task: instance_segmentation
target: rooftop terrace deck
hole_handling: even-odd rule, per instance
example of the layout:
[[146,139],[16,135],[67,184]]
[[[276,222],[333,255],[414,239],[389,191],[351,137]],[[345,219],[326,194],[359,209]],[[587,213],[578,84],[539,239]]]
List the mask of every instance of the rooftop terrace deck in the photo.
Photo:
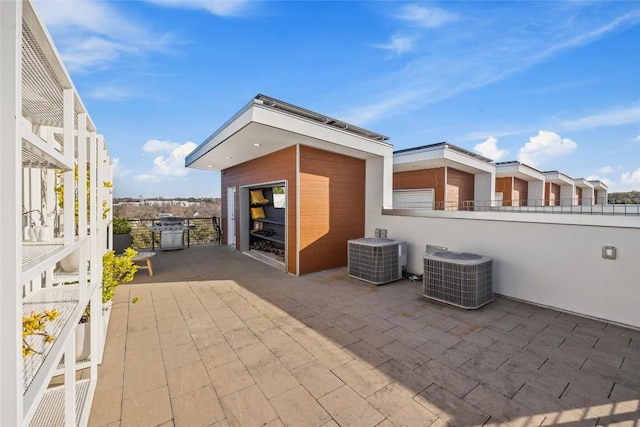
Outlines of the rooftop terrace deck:
[[[141,270],[133,284],[121,286],[117,292],[89,425],[236,426],[282,425],[309,426],[571,425],[638,425],[640,417],[640,332],[503,298],[472,312],[428,301],[420,295],[421,286],[405,280],[377,287],[348,277],[344,268],[293,278],[224,246],[201,246],[173,252],[159,252],[154,261],[154,277]],[[126,302],[136,295],[142,298],[135,306]]]

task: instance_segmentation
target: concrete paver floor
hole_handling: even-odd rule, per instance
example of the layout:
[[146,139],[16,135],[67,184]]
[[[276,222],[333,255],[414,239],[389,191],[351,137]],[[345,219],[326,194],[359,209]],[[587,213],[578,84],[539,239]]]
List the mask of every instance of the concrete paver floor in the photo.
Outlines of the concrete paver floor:
[[[123,285],[117,290],[89,425],[158,426],[381,426],[564,425],[569,426],[640,425],[640,331],[629,329],[500,297],[482,309],[469,311],[431,302],[420,295],[422,285],[404,280],[378,287],[348,277],[344,268],[294,278],[224,246],[199,246],[180,251],[160,252],[154,259],[154,277],[141,272],[132,284]],[[136,305],[127,302],[136,295],[142,299]]]

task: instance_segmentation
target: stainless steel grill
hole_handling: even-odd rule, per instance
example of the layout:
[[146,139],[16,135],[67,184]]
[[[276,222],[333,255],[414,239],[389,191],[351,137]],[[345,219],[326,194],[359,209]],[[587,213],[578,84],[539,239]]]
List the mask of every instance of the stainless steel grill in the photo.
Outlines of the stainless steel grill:
[[149,227],[149,231],[160,231],[160,250],[171,250],[182,249],[185,247],[184,242],[184,230],[194,227],[185,225],[185,218],[178,216],[167,215],[165,216],[161,216],[155,221],[154,225]]

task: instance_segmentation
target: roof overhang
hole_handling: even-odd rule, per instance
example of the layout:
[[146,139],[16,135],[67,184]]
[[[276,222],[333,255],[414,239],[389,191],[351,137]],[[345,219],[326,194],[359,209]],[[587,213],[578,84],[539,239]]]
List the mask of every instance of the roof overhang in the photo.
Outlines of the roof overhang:
[[368,159],[383,156],[392,156],[392,146],[385,142],[387,137],[316,113],[260,95],[249,103],[185,158],[185,166],[193,168],[220,171],[298,144],[309,146],[319,149],[361,159]]
[[606,191],[608,190],[608,186],[604,183],[602,181],[596,180],[587,181],[593,185],[594,190],[601,191]]
[[472,174],[491,173],[495,171],[495,166],[487,159],[477,155],[469,155],[466,151],[445,143],[441,143],[429,146],[406,150],[402,150],[394,153],[394,172],[399,172],[444,167],[446,166]]
[[512,162],[496,163],[496,178],[513,177],[526,181],[544,181],[545,177],[542,172],[528,165],[516,161]]
[[556,184],[562,186],[569,185],[574,186],[574,180],[567,175],[561,172],[557,171],[548,171],[544,172],[545,181],[551,183]]
[[581,178],[577,178],[579,179],[574,179],[575,186],[581,188],[585,188],[593,190],[594,189],[594,185],[590,182],[588,180]]

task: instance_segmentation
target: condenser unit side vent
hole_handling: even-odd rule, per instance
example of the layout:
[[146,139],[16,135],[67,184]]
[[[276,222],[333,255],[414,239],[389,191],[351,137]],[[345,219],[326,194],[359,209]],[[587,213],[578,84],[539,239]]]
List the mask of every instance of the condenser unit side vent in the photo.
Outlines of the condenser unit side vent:
[[443,251],[424,254],[423,295],[428,298],[457,306],[462,308],[471,309],[479,308],[493,300],[492,277],[493,260],[489,257],[462,252]]
[[378,285],[388,283],[402,278],[402,270],[406,265],[406,242],[402,242],[390,239],[374,238],[362,238],[348,241],[348,275],[361,280]]

